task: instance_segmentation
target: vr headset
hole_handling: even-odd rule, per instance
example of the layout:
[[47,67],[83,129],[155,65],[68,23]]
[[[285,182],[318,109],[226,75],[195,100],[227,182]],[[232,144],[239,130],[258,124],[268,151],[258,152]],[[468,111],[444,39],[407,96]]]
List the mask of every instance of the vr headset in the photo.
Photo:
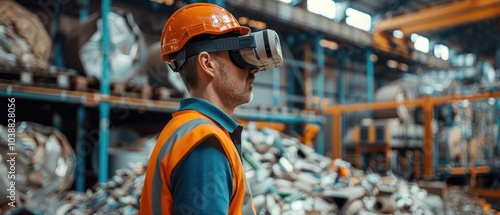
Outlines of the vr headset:
[[184,64],[187,58],[198,54],[204,51],[208,52],[225,51],[229,51],[230,58],[234,64],[240,68],[256,68],[260,71],[269,70],[281,66],[283,62],[282,52],[278,35],[275,31],[268,29],[252,33],[242,36],[216,39],[197,42],[192,43],[181,49],[169,64],[173,71],[178,72],[180,67]]

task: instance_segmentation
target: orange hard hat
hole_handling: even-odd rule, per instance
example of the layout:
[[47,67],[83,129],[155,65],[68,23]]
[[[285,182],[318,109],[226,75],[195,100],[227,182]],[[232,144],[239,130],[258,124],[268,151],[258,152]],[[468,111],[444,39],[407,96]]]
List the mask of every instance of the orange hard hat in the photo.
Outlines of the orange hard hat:
[[246,35],[250,33],[250,29],[247,27],[241,26],[233,15],[223,8],[217,5],[208,3],[194,3],[185,6],[176,11],[168,20],[164,26],[161,37],[161,55],[162,59],[169,62],[173,60],[168,56],[181,50],[191,38],[203,34],[216,35],[220,35],[232,32],[235,32],[241,35]]

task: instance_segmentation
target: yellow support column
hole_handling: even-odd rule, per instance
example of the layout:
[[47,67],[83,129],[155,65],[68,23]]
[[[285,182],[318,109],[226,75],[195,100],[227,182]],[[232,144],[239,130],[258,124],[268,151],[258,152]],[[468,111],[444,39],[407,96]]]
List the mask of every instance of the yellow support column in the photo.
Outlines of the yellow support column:
[[339,108],[333,108],[332,111],[333,118],[332,123],[333,132],[332,137],[333,141],[332,142],[332,159],[341,158],[342,158],[342,145],[341,138],[342,134],[341,119],[342,113]]
[[434,112],[433,109],[433,99],[427,96],[426,101],[423,106],[423,112],[424,134],[423,154],[424,156],[424,166],[423,173],[424,179],[429,180],[434,177],[434,161],[433,157],[434,153],[434,140],[432,124]]

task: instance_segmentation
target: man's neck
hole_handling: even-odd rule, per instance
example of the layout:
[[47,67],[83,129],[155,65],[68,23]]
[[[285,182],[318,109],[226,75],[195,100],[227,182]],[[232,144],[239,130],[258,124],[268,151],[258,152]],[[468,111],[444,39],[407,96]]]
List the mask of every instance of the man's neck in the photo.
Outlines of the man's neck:
[[214,93],[209,93],[212,92],[208,90],[203,93],[200,93],[192,92],[192,97],[199,98],[205,100],[209,102],[220,109],[227,114],[227,115],[232,116],[235,108],[230,105],[224,103],[220,97],[216,96],[216,94]]

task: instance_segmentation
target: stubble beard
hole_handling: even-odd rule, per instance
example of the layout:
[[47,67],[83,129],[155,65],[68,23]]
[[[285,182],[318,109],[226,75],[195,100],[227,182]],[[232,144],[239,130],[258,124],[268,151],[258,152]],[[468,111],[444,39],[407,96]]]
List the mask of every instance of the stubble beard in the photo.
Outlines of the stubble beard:
[[232,103],[235,107],[243,104],[250,103],[253,99],[253,93],[251,89],[247,89],[247,82],[245,82],[244,91],[242,92],[238,92],[238,87],[235,83],[230,81],[228,75],[228,71],[221,62],[218,62],[220,69],[219,82],[216,86],[218,92],[224,102],[228,102]]
[[239,91],[236,85],[228,80],[227,77],[224,77],[219,84],[218,89],[222,99],[224,99],[230,101],[237,106],[247,103],[251,102],[253,98],[253,93],[251,89],[247,89],[248,86],[245,83],[244,90],[245,91]]

